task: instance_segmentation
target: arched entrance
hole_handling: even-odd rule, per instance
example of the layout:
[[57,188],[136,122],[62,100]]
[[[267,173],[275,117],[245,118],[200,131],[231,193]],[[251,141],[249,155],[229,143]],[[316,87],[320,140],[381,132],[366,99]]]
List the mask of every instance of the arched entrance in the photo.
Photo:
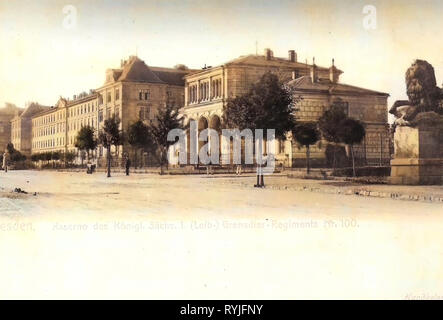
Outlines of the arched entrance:
[[210,140],[210,153],[212,153],[215,148],[217,148],[219,153],[218,162],[219,165],[221,163],[220,159],[222,154],[221,144],[222,136],[221,138],[222,131],[221,118],[217,115],[213,115],[210,120],[209,127],[214,130],[217,131],[219,137],[218,141],[214,141]]
[[192,164],[191,161],[191,138],[190,124],[192,121],[196,121],[192,118],[189,118],[188,123],[188,125],[186,137],[187,138],[186,141],[187,159],[187,165]]
[[[208,120],[204,117],[203,116],[199,118],[198,125],[198,134],[197,138],[200,137],[200,132],[208,128]],[[206,143],[205,141],[199,141],[198,139],[198,148],[197,153],[198,155],[201,149]]]

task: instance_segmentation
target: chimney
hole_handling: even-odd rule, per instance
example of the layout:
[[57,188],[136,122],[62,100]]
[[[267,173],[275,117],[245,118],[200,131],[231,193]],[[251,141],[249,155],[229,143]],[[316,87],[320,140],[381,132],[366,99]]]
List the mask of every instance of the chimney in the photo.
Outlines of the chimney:
[[337,83],[339,81],[339,77],[340,73],[336,67],[335,67],[334,63],[334,59],[332,59],[332,65],[329,69],[329,80],[333,83]]
[[295,51],[296,50],[289,50],[288,53],[288,60],[291,62],[297,62],[297,55]]
[[311,67],[310,72],[311,81],[314,83],[318,81],[317,66],[315,64],[315,56],[313,59],[313,63]]
[[273,53],[271,49],[270,48],[266,48],[265,51],[265,56],[266,60],[271,60],[273,57]]

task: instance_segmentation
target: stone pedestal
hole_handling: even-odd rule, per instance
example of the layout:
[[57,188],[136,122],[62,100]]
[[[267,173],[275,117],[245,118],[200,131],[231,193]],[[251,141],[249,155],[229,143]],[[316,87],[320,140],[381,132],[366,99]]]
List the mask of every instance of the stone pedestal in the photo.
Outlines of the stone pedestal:
[[414,185],[443,184],[443,126],[438,124],[433,125],[421,126],[414,127],[404,126],[397,127],[394,136],[394,158],[391,162],[391,171],[390,184]]

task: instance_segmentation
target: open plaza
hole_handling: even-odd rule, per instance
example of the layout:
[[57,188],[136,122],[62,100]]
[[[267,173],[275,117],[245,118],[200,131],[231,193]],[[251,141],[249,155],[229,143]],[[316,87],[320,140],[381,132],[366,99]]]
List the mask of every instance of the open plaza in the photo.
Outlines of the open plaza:
[[[239,177],[231,174],[208,175],[179,175],[133,174],[128,177],[116,171],[110,179],[102,171],[89,176],[84,172],[30,171],[0,172],[0,251],[3,257],[0,266],[1,298],[9,297],[44,298],[128,298],[140,296],[147,298],[212,298],[233,299],[247,296],[253,298],[399,298],[440,294],[441,266],[433,257],[440,249],[442,202],[399,199],[346,194],[349,189],[406,194],[426,194],[443,198],[441,186],[403,186],[363,185],[342,181],[294,179],[281,174],[266,177],[266,189],[254,188],[255,175],[247,174]],[[314,288],[325,288],[324,283],[332,284],[320,292]],[[19,187],[22,193],[12,192]]]

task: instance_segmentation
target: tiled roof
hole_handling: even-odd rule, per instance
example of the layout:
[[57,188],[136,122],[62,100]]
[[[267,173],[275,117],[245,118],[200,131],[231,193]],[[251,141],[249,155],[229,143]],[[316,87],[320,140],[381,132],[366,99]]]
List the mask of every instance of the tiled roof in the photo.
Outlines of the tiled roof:
[[150,69],[144,62],[137,57],[134,57],[128,61],[126,65],[124,65],[123,69],[118,81],[144,82],[153,83],[163,83],[163,81],[152,71]]
[[98,94],[95,92],[92,93],[83,95],[83,96],[78,97],[74,100],[66,100],[68,106],[70,106],[85,102],[93,99],[97,98]]
[[173,69],[169,68],[151,67],[150,68],[163,82],[171,85],[184,86],[185,82],[184,80],[184,76],[190,72],[186,70]]
[[[268,66],[282,67],[295,68],[304,68],[312,66],[306,63],[298,62],[293,62],[287,59],[278,57],[273,57],[268,61],[264,55],[247,55],[245,56],[241,56],[237,58],[225,63],[224,65],[237,64],[250,64]],[[317,66],[317,70],[329,70],[329,68],[321,67]]]
[[[214,68],[218,68],[223,66],[240,65],[247,65],[260,66],[272,68],[273,67],[283,69],[290,69],[290,70],[311,68],[313,66],[307,63],[297,62],[293,62],[285,58],[277,57],[272,56],[269,60],[263,55],[245,55],[229,61],[225,63],[215,67],[211,67],[194,72],[189,74],[189,76],[197,75],[200,73],[209,71]],[[317,71],[328,72],[330,68],[322,67],[316,65]],[[340,74],[344,72],[334,67],[336,72]]]
[[32,118],[34,118],[44,115],[49,114],[58,110],[58,107],[51,106],[33,115]]
[[113,69],[114,76],[119,75],[116,81],[146,82],[147,83],[159,83],[180,86],[184,86],[185,82],[183,77],[187,74],[196,70],[174,68],[154,67],[147,66],[144,61],[134,56],[129,59],[123,67],[123,69]]
[[378,95],[389,96],[389,94],[372,90],[367,89],[349,85],[340,83],[334,83],[329,80],[325,79],[320,79],[316,82],[312,82],[311,76],[303,76],[288,82],[288,85],[297,90],[304,91],[321,91],[331,93],[339,93],[344,94],[348,93],[355,94]]
[[51,108],[47,106],[43,106],[37,103],[31,103],[20,116],[23,117],[31,117],[43,111],[49,110]]

